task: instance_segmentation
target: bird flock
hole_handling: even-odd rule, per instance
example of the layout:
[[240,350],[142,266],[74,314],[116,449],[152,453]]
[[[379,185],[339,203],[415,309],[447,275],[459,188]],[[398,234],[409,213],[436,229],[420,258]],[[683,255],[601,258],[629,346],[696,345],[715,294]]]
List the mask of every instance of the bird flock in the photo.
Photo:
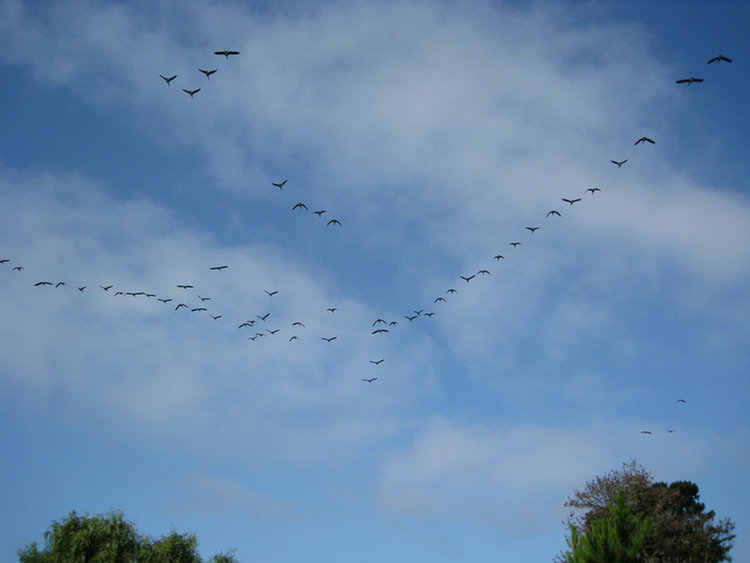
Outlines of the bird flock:
[[[95,290],[119,299],[140,299],[151,300],[175,314],[208,315],[213,321],[227,322],[229,314],[225,311],[212,309],[210,287],[198,288],[190,280],[175,280],[174,291],[171,295],[161,295],[147,290],[122,287],[108,281],[94,284],[37,278],[30,283],[39,290],[73,291],[82,294]],[[249,342],[255,343],[272,338],[285,338],[290,344],[309,337],[310,331],[302,320],[295,320],[281,325],[273,324],[274,318],[266,308],[233,320],[238,334]],[[378,317],[366,328],[373,337],[382,337],[403,326],[415,326],[439,313],[440,307],[461,293],[454,287],[442,288],[429,305],[429,311],[422,304],[407,311],[397,318]],[[543,232],[545,222],[560,220],[565,214],[555,206],[547,212],[542,220],[524,226],[525,236],[507,242],[504,248],[488,258],[488,264],[469,272],[458,273],[455,279],[466,285],[476,283],[478,279],[492,275],[492,265],[505,261],[507,252],[515,253],[529,237],[539,237],[538,231]],[[602,187],[592,186],[584,189],[581,194],[562,194],[559,201],[564,204],[563,211],[604,191]],[[340,219],[323,217],[328,212],[325,207],[313,208],[312,213],[322,220],[328,228],[344,228]],[[8,257],[0,257],[0,266],[24,276],[29,275],[24,266]],[[205,267],[217,276],[231,275],[231,264],[218,264]],[[327,333],[312,334],[323,345],[335,345],[339,335]],[[288,190],[288,179],[278,180],[270,180],[270,186],[280,192]],[[291,213],[310,213],[310,208],[306,203],[299,201],[291,207]],[[649,136],[642,136],[634,141],[634,146],[657,144]],[[213,53],[228,59],[241,53],[235,50],[218,50]],[[676,84],[703,83],[703,78],[690,77],[676,80]],[[263,290],[269,300],[278,300],[279,289],[270,288]],[[196,68],[208,81],[219,69]],[[387,358],[367,359],[373,369],[379,369]],[[709,60],[708,64],[733,62],[730,58],[720,55]],[[159,74],[169,88],[179,76]],[[181,89],[192,98],[202,90],[200,86]],[[378,381],[381,376],[369,375],[360,379],[368,385]],[[626,159],[612,159],[611,163],[620,169],[630,160]],[[324,312],[335,316],[340,307],[330,306]],[[652,430],[641,430],[642,435],[652,435]],[[685,399],[677,399],[676,404],[686,403]]]

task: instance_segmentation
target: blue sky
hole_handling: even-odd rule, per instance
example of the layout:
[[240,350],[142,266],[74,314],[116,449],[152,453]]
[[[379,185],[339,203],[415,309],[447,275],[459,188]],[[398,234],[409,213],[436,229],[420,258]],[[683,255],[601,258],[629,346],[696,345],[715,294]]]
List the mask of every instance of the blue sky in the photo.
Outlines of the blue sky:
[[[750,178],[746,3],[408,2],[248,3],[36,3],[0,2],[0,260],[0,325],[3,476],[1,559],[6,560],[71,510],[96,513],[119,508],[146,533],[196,532],[203,556],[234,547],[240,561],[548,561],[565,546],[564,500],[587,481],[635,458],[662,481],[693,480],[707,506],[737,523],[734,561],[750,560],[750,514],[745,483],[750,467],[750,352]],[[229,59],[212,53],[225,48],[241,51]],[[674,81],[693,76],[705,81],[687,86]],[[390,332],[372,335],[380,317]],[[734,62],[707,65],[719,53]],[[196,69],[218,69],[209,80]],[[168,86],[158,75],[178,77]],[[656,142],[633,145],[643,135]]]

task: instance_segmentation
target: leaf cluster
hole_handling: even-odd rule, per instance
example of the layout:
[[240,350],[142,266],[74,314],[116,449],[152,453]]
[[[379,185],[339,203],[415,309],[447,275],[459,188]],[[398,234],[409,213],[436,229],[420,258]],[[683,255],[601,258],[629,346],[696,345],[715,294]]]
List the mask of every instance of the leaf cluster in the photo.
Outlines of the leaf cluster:
[[[168,534],[157,539],[139,534],[133,523],[126,521],[123,514],[117,511],[96,515],[79,515],[74,511],[60,521],[54,521],[44,535],[45,545],[41,551],[35,541],[18,551],[19,563],[203,563],[197,551],[198,540],[194,534],[179,534],[173,530]],[[229,552],[215,555],[208,563],[238,563],[233,554]]]

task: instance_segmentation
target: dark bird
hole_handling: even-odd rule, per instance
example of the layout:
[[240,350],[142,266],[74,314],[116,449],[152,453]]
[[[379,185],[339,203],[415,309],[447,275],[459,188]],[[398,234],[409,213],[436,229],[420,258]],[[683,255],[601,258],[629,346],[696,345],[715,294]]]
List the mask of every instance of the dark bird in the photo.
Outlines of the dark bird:
[[0,259],[0,264],[3,264],[9,262],[9,259]]
[[410,322],[414,322],[412,321],[417,318],[418,315],[413,315],[415,316],[404,316],[404,318],[408,319]]
[[178,284],[177,287],[186,290],[194,287],[193,285],[185,284]]
[[385,359],[381,359],[376,361],[370,360],[370,364],[371,363],[375,365],[380,365],[384,360]]
[[431,317],[436,313],[432,312],[427,312],[426,311],[425,316],[430,317]]
[[434,300],[434,303],[441,302],[446,302],[445,298],[441,297],[439,297]]
[[362,381],[365,382],[371,383],[378,379],[376,378],[378,377],[375,377],[371,378],[363,378]]
[[197,312],[206,311],[207,309],[203,307],[199,307],[195,308],[193,308],[192,307],[191,312]]
[[619,168],[629,160],[626,159],[622,161],[619,161],[611,160],[612,163],[617,165],[618,167]]
[[388,329],[380,328],[373,331],[372,330],[372,334],[388,333],[389,331]]
[[180,303],[175,307],[175,311],[181,308],[187,308],[187,305],[183,303]]
[[53,284],[50,282],[45,281],[41,281],[34,284],[35,287],[44,286],[50,286]]
[[224,265],[220,266],[218,266],[210,267],[210,270],[221,271],[228,268],[228,266]]
[[169,86],[171,82],[171,81],[175,79],[177,76],[178,75],[174,75],[170,77],[166,77],[160,74],[160,76]]
[[278,290],[271,291],[269,292],[268,290],[264,290],[266,294],[272,297],[278,293]]
[[713,58],[708,61],[707,60],[707,64],[711,64],[711,63],[724,61],[730,63],[732,62],[732,60],[720,54],[718,56]]
[[391,321],[388,326],[397,326],[398,324],[398,322],[394,320],[395,321]]
[[573,199],[562,198],[563,201],[568,203],[572,206],[575,203],[581,201],[581,198],[577,198]]
[[449,294],[447,293],[454,294],[458,293],[457,290],[453,289],[454,288],[450,288],[444,293]]
[[247,327],[251,327],[254,325],[255,321],[254,320],[250,321],[246,321],[239,325],[238,328],[241,328],[247,326]]
[[210,316],[215,320],[217,320],[223,316],[221,315],[215,315],[211,314]]
[[88,286],[80,286],[82,287],[77,287],[77,289],[81,292],[83,292],[86,288]]
[[460,277],[468,283],[474,278],[476,274],[473,275],[467,276],[465,276],[461,275]]
[[210,79],[210,75],[211,75],[217,71],[217,69],[208,70],[200,69],[201,68],[197,69],[204,74],[206,75],[207,79]]
[[322,214],[326,213],[327,210],[323,209],[321,210],[317,210],[312,213],[314,213],[320,217]]
[[386,322],[384,319],[380,318],[377,319],[377,320],[373,322],[372,326],[374,326],[379,323],[386,324]]
[[488,270],[484,269],[482,269],[478,271],[476,275],[482,274],[483,275],[489,275],[491,274]]
[[207,301],[211,299],[210,297],[202,297],[199,295],[196,296],[203,302]]
[[528,230],[533,234],[537,229],[538,231],[539,227],[532,227],[528,226],[524,228]]
[[64,286],[67,284],[63,281],[59,282],[54,286],[57,287]]
[[292,210],[295,210],[299,208],[303,208],[306,210],[308,210],[307,206],[303,203],[299,202],[293,206]]
[[271,182],[273,186],[277,187],[281,190],[288,180],[286,178],[285,180],[279,183]]
[[330,308],[325,309],[329,312],[333,313],[338,309],[334,307]]
[[299,326],[305,328],[305,325],[301,322],[297,321],[292,323],[292,326]]
[[113,285],[109,285],[107,286],[101,286],[99,287],[105,291],[109,291],[108,290],[113,287]]
[[546,215],[546,217],[548,217],[552,215],[561,216],[561,215],[558,211],[553,209],[554,210],[550,210]]
[[159,302],[168,303],[172,301],[172,299],[170,298],[160,298],[157,300],[161,301]]
[[650,435],[653,433],[650,431],[645,430],[641,431],[642,434],[646,434]]
[[687,402],[683,399],[679,399],[675,402],[678,403],[685,403]]
[[521,242],[515,241],[514,242],[510,242],[509,245],[514,247],[514,248],[521,244]]
[[634,145],[637,145],[641,143],[647,142],[653,144],[655,144],[655,141],[647,137],[643,136],[634,143]]
[[25,268],[22,266],[16,266],[12,268],[12,270],[17,271],[21,271]]
[[145,293],[146,297],[151,298],[155,297],[156,295],[157,294],[149,293]]
[[330,337],[326,338],[327,337],[321,337],[321,339],[325,340],[325,341],[330,343],[331,342],[337,338],[335,335],[334,337]]
[[601,189],[597,187],[591,187],[586,190],[587,194],[589,191],[592,195],[599,191],[601,191]]
[[270,314],[270,312],[262,316],[258,315],[256,315],[256,317],[263,321],[266,321]]
[[113,295],[118,296],[123,296],[125,295],[124,292],[120,291],[118,291]]
[[291,338],[290,336],[289,342],[294,341],[292,340],[296,340],[299,338],[295,335],[294,334]]
[[328,225],[333,225],[331,224],[342,226],[339,220],[335,219],[331,219],[327,224]]
[[689,85],[695,82],[697,83],[702,82],[703,82],[703,78],[697,78],[689,77],[691,78],[677,80],[676,83],[679,84],[687,83]]
[[414,310],[413,312],[418,316],[422,314],[423,310]]
[[239,51],[221,50],[223,51],[215,51],[214,54],[217,55],[224,55],[228,61],[229,56],[232,55],[236,55],[240,54]]
[[199,92],[201,88],[198,88],[193,90],[183,89],[183,91],[189,94],[191,98],[198,92]]
[[280,329],[276,329],[270,330],[272,329],[266,329],[269,334],[274,335],[280,331]]
[[492,258],[496,261],[498,261],[505,258],[503,257],[505,256],[497,254],[499,255],[496,255]]

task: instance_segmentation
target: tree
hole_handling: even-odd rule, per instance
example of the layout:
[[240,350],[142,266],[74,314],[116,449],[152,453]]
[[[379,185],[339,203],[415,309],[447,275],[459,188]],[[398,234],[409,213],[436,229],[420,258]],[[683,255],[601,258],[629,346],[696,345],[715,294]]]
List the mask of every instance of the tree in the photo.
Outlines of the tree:
[[571,550],[564,555],[568,563],[638,563],[640,554],[650,533],[654,527],[650,518],[641,514],[635,514],[633,510],[633,504],[625,501],[625,491],[621,489],[618,493],[614,502],[606,504],[609,515],[592,521],[590,527],[583,535],[579,534],[574,525],[570,527],[571,537],[567,542]]
[[[19,563],[201,563],[201,559],[197,551],[197,540],[194,534],[179,534],[174,530],[168,535],[155,540],[149,536],[141,536],[136,530],[134,524],[125,520],[122,512],[111,512],[107,514],[80,516],[74,511],[60,521],[54,521],[44,535],[46,546],[40,551],[35,541],[19,551]],[[232,552],[214,555],[208,563],[237,563]]]
[[639,563],[718,563],[722,561],[731,561],[729,554],[734,536],[733,531],[735,524],[728,518],[716,520],[714,510],[705,511],[705,505],[699,501],[699,490],[697,485],[688,481],[677,481],[670,484],[655,481],[646,469],[633,462],[623,464],[622,470],[614,470],[587,483],[583,490],[576,492],[564,505],[573,508],[566,523],[568,527],[573,527],[578,535],[585,535],[592,527],[593,523],[607,516],[609,512],[608,505],[614,502],[619,491],[624,490],[626,502],[631,503],[635,513],[650,517],[653,524],[653,533],[646,539],[638,559]]

